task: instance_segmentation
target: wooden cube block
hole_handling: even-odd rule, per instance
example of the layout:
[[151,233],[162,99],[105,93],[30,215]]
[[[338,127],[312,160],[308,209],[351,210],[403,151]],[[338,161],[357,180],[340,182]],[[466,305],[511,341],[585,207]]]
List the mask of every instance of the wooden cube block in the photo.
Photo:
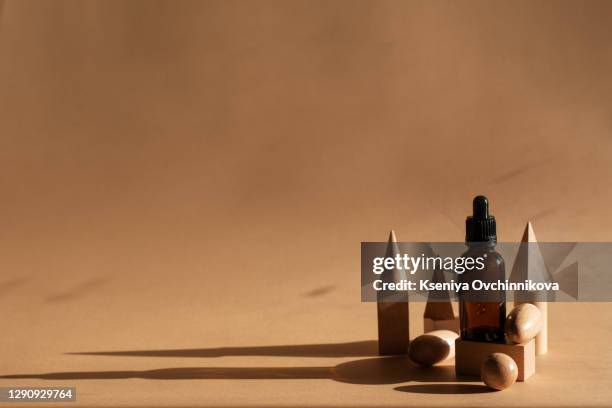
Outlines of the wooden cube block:
[[498,352],[506,354],[513,358],[517,365],[519,373],[516,381],[525,381],[535,373],[535,339],[523,344],[514,344],[508,343],[504,344],[469,341],[458,338],[455,343],[455,363],[457,375],[480,376],[481,365],[484,360],[489,354]]
[[450,319],[436,320],[430,318],[424,317],[424,333],[426,333],[435,330],[449,330],[454,332],[460,335],[460,329],[459,318],[455,317],[454,319]]

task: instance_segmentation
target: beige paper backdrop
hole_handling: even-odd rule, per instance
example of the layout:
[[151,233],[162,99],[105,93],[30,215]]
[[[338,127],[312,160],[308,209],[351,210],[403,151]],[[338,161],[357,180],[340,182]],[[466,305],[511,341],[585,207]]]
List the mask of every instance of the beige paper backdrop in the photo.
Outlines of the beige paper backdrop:
[[[475,194],[487,194],[498,220],[499,240],[516,241],[530,219],[541,241],[612,241],[612,2],[604,1],[144,1],[4,1],[0,3],[0,308],[14,334],[1,336],[2,374],[112,369],[125,364],[134,369],[170,366],[170,362],[65,356],[64,352],[306,343],[371,339],[376,334],[373,308],[359,303],[359,241],[384,240],[392,227],[400,240],[463,240],[463,223]],[[243,399],[226,397],[234,385],[219,381],[210,403],[285,403],[310,401],[295,390],[278,400],[243,388]],[[123,403],[135,403],[128,392]],[[182,360],[176,364],[204,364]]]

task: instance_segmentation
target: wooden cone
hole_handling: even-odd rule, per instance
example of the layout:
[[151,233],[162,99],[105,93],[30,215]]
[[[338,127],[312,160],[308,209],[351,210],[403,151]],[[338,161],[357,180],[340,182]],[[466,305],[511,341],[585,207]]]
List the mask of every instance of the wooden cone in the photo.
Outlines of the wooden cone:
[[[460,335],[460,326],[458,317],[455,316],[448,291],[429,291],[428,298],[423,317],[425,333],[435,330],[450,330]],[[439,270],[435,270],[432,278],[432,282],[437,283],[445,283],[444,271]]]
[[[433,320],[447,320],[455,318],[448,291],[430,291],[424,314],[424,318],[429,318]],[[435,283],[445,283],[445,278],[442,270],[434,270],[432,282]]]

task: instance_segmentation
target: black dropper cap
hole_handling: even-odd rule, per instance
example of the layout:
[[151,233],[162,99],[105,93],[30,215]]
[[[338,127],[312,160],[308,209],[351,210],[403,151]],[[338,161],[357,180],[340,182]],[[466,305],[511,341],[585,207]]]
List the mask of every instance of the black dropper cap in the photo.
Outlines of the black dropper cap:
[[489,215],[489,206],[488,199],[484,196],[476,196],[473,201],[473,215],[466,218],[466,242],[497,242],[496,229],[496,223],[495,218],[491,215]]

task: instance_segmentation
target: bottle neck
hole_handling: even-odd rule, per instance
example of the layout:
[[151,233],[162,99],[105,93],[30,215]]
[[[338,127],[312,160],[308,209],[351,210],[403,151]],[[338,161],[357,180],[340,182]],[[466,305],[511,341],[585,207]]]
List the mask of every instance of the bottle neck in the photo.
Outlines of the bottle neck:
[[488,241],[478,242],[466,242],[466,244],[470,249],[474,248],[493,249],[495,248],[497,241],[494,239],[492,239]]

